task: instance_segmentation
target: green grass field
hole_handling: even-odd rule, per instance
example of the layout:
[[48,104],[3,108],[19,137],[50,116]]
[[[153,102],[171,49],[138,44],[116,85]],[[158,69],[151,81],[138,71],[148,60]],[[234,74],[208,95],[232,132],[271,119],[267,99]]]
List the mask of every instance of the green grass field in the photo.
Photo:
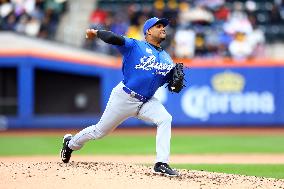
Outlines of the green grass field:
[[222,173],[237,174],[250,176],[254,176],[272,178],[284,179],[284,174],[283,172],[284,168],[284,164],[232,164],[175,164],[177,165],[173,165],[173,167],[182,169],[197,170],[202,171],[200,170],[206,171]]
[[[284,153],[284,145],[279,145],[284,143],[284,136],[173,136],[171,143],[171,154],[204,154],[245,153]],[[122,136],[112,135],[97,141],[90,141],[83,149],[78,152],[78,154],[151,154],[155,153],[155,136]],[[1,136],[0,141],[1,147],[0,152],[0,156],[15,155],[24,155],[57,154],[62,145],[62,137],[42,136],[24,137],[14,136],[16,137],[8,136]]]
[[[284,144],[284,136],[227,136],[221,135],[219,136],[173,136],[171,146],[171,154],[203,154],[252,153],[268,154],[275,153],[284,153]],[[147,154],[155,155],[155,136],[135,136],[111,135],[101,140],[89,142],[84,148],[76,153],[77,154],[85,155],[98,154],[118,154],[123,155],[134,154],[138,154],[142,155]],[[0,152],[0,156],[33,155],[58,155],[59,150],[61,147],[62,137],[44,136],[41,137],[37,136],[22,137],[18,136],[1,136],[0,141],[1,147]],[[224,164],[220,165],[202,164],[200,165],[186,164],[173,165],[178,168],[200,170],[248,175],[278,178],[284,178],[284,165],[254,165],[252,164],[248,165]]]

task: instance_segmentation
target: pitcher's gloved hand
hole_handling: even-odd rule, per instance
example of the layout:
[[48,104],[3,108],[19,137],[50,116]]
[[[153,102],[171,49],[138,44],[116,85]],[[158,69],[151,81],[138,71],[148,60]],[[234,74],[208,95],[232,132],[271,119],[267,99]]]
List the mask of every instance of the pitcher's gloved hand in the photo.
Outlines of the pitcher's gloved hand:
[[175,67],[171,70],[171,76],[168,82],[168,90],[172,92],[179,93],[185,86],[184,84],[185,80],[184,67],[183,63],[176,63]]

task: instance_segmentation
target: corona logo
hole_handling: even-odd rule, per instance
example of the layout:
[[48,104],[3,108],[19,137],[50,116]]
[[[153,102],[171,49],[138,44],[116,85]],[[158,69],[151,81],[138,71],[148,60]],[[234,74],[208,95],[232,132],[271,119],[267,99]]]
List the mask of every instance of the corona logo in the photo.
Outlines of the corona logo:
[[241,92],[243,89],[245,84],[245,80],[243,76],[237,73],[234,73],[230,71],[225,71],[225,72],[217,74],[212,78],[211,83],[215,91],[220,92],[232,92],[230,93],[237,92]]

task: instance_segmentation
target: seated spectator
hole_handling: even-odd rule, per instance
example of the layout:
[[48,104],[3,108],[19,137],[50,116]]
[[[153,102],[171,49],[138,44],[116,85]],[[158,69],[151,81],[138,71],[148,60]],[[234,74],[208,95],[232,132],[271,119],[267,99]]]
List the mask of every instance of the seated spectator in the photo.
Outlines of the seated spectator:
[[227,33],[223,31],[220,31],[218,40],[219,40],[218,48],[217,51],[217,55],[220,57],[229,57],[230,55],[229,50],[229,46],[233,39],[233,36],[232,36]]
[[124,18],[124,16],[120,13],[116,13],[118,14],[114,16],[113,22],[111,26],[111,31],[120,35],[125,35],[128,29],[128,25],[129,26],[126,18]]
[[17,22],[17,20],[16,15],[11,12],[12,13],[9,13],[5,18],[4,16],[2,27],[0,27],[4,30],[11,30],[11,31],[15,30]]
[[25,34],[26,26],[27,25],[30,18],[28,14],[22,14],[19,18],[17,25],[16,23],[15,31],[22,34]]
[[90,20],[90,27],[93,28],[103,28],[104,25],[106,21],[108,14],[107,12],[101,9],[97,9],[95,10],[91,13]]
[[279,24],[284,21],[283,20],[281,17],[280,11],[278,6],[274,5],[272,5],[272,7],[270,17],[270,22],[273,24]]
[[255,57],[263,57],[265,55],[264,48],[265,38],[264,33],[257,25],[257,23],[255,15],[251,14],[250,13],[249,18],[250,22],[252,26],[253,30],[248,36],[248,41],[249,41],[253,48],[253,52],[252,56]]
[[136,25],[130,25],[128,28],[128,30],[126,34],[126,36],[130,37],[128,38],[133,38],[138,40],[142,40],[143,39],[143,35],[141,34],[141,30],[140,26]]
[[190,8],[186,11],[181,12],[180,17],[180,19],[184,20],[186,22],[205,22],[210,23],[214,21],[214,17],[212,13],[209,11],[203,6],[200,6],[196,7],[192,7]]
[[235,13],[230,16],[228,20],[224,25],[224,31],[233,35],[238,31],[240,31],[247,34],[251,33],[253,29],[252,28],[251,24],[246,15],[242,13]]
[[25,34],[32,37],[36,37],[38,35],[40,27],[40,21],[38,19],[31,17],[28,21],[27,25],[26,23]]
[[206,46],[204,33],[196,33],[195,42],[195,56],[200,57],[204,56],[208,51],[207,52]]
[[175,44],[175,56],[181,58],[193,58],[195,49],[195,34],[193,30],[184,28],[185,29],[179,29],[175,34],[174,40]]
[[5,18],[11,13],[14,11],[13,6],[11,2],[7,0],[4,0],[0,1],[0,16],[1,18]]
[[126,37],[127,35],[128,37],[140,40],[144,39],[144,34],[141,32],[143,31],[142,28],[144,23],[147,19],[147,17],[143,15],[139,15],[135,20],[136,21],[132,21],[132,24],[129,25],[128,30],[126,33]]
[[230,14],[230,12],[229,8],[227,8],[224,4],[222,5],[216,9],[215,13],[214,11],[214,16],[216,20],[216,21],[220,21],[224,22],[225,21],[229,18]]
[[230,43],[229,47],[229,51],[232,57],[233,58],[237,60],[243,60],[251,57],[253,52],[253,46],[248,39],[247,35],[244,33],[240,31],[235,33],[233,41]]

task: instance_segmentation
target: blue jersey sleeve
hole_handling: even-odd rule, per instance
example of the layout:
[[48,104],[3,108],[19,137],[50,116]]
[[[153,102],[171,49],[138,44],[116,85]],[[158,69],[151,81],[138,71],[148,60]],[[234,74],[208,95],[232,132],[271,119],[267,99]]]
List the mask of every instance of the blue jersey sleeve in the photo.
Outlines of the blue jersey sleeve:
[[121,52],[119,53],[124,54],[128,51],[133,47],[134,47],[136,43],[135,40],[136,39],[129,38],[124,36],[125,42],[125,44],[121,46],[116,46],[116,48]]

